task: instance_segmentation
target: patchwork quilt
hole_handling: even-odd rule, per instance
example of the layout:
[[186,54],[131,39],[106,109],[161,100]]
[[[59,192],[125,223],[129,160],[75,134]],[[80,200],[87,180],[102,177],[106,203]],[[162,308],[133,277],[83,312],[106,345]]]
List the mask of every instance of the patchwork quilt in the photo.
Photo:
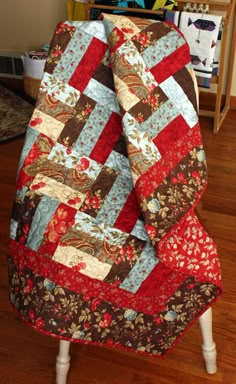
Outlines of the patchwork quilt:
[[196,95],[188,45],[176,27],[159,21],[104,14],[101,21],[59,23],[54,34],[36,106],[30,121],[19,164],[16,192],[12,214],[8,257],[9,265],[10,299],[20,316],[37,331],[70,341],[110,346],[161,357],[171,348],[189,326],[208,308],[222,291],[220,267],[215,244],[201,225],[195,213],[195,208],[206,186],[207,176],[206,162],[198,120]]

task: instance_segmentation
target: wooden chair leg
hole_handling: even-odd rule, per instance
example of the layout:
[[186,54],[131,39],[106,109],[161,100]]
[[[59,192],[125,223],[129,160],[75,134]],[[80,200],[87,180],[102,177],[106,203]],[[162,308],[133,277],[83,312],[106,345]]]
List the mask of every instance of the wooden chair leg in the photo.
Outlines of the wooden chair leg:
[[202,336],[203,341],[202,346],[202,351],[207,373],[212,374],[216,373],[217,369],[216,360],[217,353],[216,350],[216,346],[213,340],[212,327],[212,308],[209,308],[206,312],[202,314],[199,320]]
[[66,384],[67,380],[67,376],[70,366],[70,357],[69,353],[70,343],[69,341],[61,340],[60,339],[59,346],[59,354],[57,355],[56,364],[56,384]]

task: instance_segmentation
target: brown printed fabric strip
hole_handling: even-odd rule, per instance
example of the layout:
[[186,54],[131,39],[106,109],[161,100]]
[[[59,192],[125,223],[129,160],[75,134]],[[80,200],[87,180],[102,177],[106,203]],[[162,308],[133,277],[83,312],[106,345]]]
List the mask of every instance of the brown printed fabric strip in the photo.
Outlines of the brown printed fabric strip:
[[90,190],[92,183],[93,185],[94,180],[90,178],[89,177],[86,173],[85,173],[80,172],[76,167],[72,169],[65,168],[65,184],[75,190],[79,191],[84,194],[88,192]]
[[149,92],[147,88],[144,84],[143,81],[137,73],[137,69],[135,65],[131,65],[130,63],[126,61],[123,55],[118,52],[115,52],[112,57],[112,64],[116,67],[115,74],[129,89],[132,89],[132,93],[134,93],[137,97],[139,100],[146,99],[148,96]]
[[130,109],[128,111],[136,120],[136,121],[140,123],[144,122],[168,100],[167,96],[165,94],[160,87],[156,87],[153,91],[149,93],[149,96],[143,99],[136,104]]
[[119,173],[105,166],[104,165],[101,171],[91,187],[91,194],[95,195],[98,190],[100,190],[100,195],[103,200],[106,197],[114,183]]
[[30,195],[25,197],[23,202],[19,205],[17,205],[18,211],[19,209],[18,214],[16,212],[15,215],[18,216],[18,223],[16,233],[16,241],[19,241],[21,244],[26,243],[28,234],[29,234],[30,229],[33,218],[41,199],[41,196],[36,195],[33,200]]
[[75,27],[67,26],[65,24],[64,28],[63,26],[64,25],[59,23],[57,27],[51,42],[48,56],[45,67],[45,72],[52,74],[55,68],[60,60],[62,55],[66,49],[76,29]]
[[81,205],[80,210],[90,216],[95,218],[105,201],[105,199],[113,185],[118,175],[116,171],[104,166],[94,182],[91,186],[89,193],[83,204]]
[[63,123],[66,123],[74,114],[74,108],[71,107],[57,99],[45,92],[40,92],[39,95],[36,106],[37,109]]
[[180,85],[184,92],[188,97],[197,113],[198,113],[198,108],[196,94],[194,87],[192,78],[189,72],[186,67],[184,67],[173,75],[173,77],[179,85]]
[[89,119],[89,117],[96,105],[95,101],[86,95],[82,94],[77,103],[75,107],[75,112],[73,116],[66,123],[58,139],[58,142],[66,146],[71,146],[75,143],[83,129],[83,128]]
[[60,243],[67,246],[71,246],[79,250],[95,257],[97,257],[98,253],[99,253],[99,249],[103,247],[103,241],[99,239],[91,234],[87,233],[82,230],[77,230],[76,225],[75,226],[75,227],[69,229],[65,235],[61,238]]
[[80,134],[81,133],[86,122],[85,120],[79,120],[74,116],[68,120],[65,125],[58,139],[58,142],[68,147],[71,147],[77,140]]
[[22,201],[17,198],[13,201],[12,212],[12,219],[18,222],[21,216],[23,211],[22,206]]
[[94,79],[105,86],[106,87],[114,91],[115,91],[114,87],[114,83],[112,73],[111,68],[101,63],[97,68],[94,73],[92,77]]
[[157,228],[158,235],[159,239],[163,237],[186,213],[192,206],[194,201],[199,197],[205,187],[207,175],[206,161],[198,161],[196,154],[200,148],[198,146],[184,158],[172,171],[158,188],[150,195],[141,203],[145,221],[148,225],[152,225]]
[[116,259],[118,259],[121,250],[119,245],[109,244],[107,241],[98,239],[98,238],[90,233],[85,232],[82,230],[77,230],[76,224],[74,228],[70,228],[66,234],[61,238],[60,243],[64,246],[71,246],[98,259],[100,261],[112,265]]
[[58,285],[44,277],[35,275],[27,268],[22,269],[20,273],[9,257],[9,277],[11,289],[10,296],[12,302],[22,317],[38,331],[45,332],[58,337],[67,338],[75,342],[93,343],[103,345],[120,347],[132,351],[147,353],[157,357],[163,356],[182,334],[186,327],[193,322],[210,303],[219,295],[220,291],[213,283],[197,283],[193,277],[187,278],[184,283],[180,286],[166,304],[165,309],[153,316],[127,308],[118,307],[108,302],[92,297],[85,297]]
[[128,157],[127,148],[127,147],[124,135],[122,134],[118,140],[115,144],[113,148],[113,150],[127,158]]
[[[135,25],[136,26],[141,30],[142,30],[149,27],[153,22],[153,20],[149,20],[151,19],[144,17],[146,18],[140,18],[140,13],[139,16],[136,17],[132,17],[131,19],[132,21]],[[131,14],[128,14],[127,17],[127,18],[129,18],[128,16]],[[150,14],[149,15],[150,17]]]
[[[111,283],[115,282],[119,283],[123,281],[134,266],[138,261],[146,243],[146,242],[132,235],[129,235],[126,240],[122,248],[119,253],[119,257],[113,264],[111,269],[106,277],[104,281]],[[125,252],[122,255],[122,249]]]
[[104,281],[108,283],[116,283],[118,284],[124,281],[127,276],[131,270],[132,268],[128,260],[124,260],[119,263],[119,265],[114,263],[111,268],[108,274],[105,278]]
[[29,165],[24,168],[25,173],[33,177],[35,177],[39,172],[43,175],[51,178],[61,183],[65,183],[65,178],[66,176],[65,171],[65,167],[60,164],[56,163],[52,161],[48,161],[44,158],[39,157],[39,158],[35,160],[32,164]]
[[133,42],[138,51],[138,52],[142,53],[147,47],[144,43],[143,39],[147,40],[146,39],[146,37],[148,37],[148,41],[150,45],[151,45],[161,38],[165,36],[170,32],[170,28],[164,23],[157,22],[151,24],[144,29],[132,39]]

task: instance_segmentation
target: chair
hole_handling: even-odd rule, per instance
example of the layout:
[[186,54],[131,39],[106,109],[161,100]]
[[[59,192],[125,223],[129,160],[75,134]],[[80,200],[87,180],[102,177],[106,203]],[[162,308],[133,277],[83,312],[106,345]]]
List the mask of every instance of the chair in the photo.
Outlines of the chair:
[[[203,343],[202,344],[202,352],[205,363],[206,370],[208,374],[212,374],[216,373],[217,369],[216,360],[216,346],[213,340],[212,325],[212,309],[211,307],[200,316],[199,320]],[[59,345],[59,353],[56,359],[56,384],[67,384],[67,376],[70,366],[70,356],[69,354],[70,342],[65,340],[60,340]]]

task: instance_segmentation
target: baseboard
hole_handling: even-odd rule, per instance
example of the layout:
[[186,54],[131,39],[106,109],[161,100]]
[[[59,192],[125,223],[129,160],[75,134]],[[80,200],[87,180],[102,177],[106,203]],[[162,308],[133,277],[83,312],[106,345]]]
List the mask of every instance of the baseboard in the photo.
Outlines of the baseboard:
[[231,109],[235,110],[236,108],[236,96],[231,96],[230,99],[230,109]]
[[4,85],[7,85],[5,86],[14,90],[21,91],[22,91],[23,93],[24,89],[23,79],[14,78],[0,77],[0,83]]
[[[200,107],[201,109],[205,109],[214,110],[216,102],[216,95],[215,93],[207,92],[200,92]],[[230,96],[230,109],[236,109],[236,96]],[[225,101],[225,95],[222,95],[221,105],[223,108]]]

